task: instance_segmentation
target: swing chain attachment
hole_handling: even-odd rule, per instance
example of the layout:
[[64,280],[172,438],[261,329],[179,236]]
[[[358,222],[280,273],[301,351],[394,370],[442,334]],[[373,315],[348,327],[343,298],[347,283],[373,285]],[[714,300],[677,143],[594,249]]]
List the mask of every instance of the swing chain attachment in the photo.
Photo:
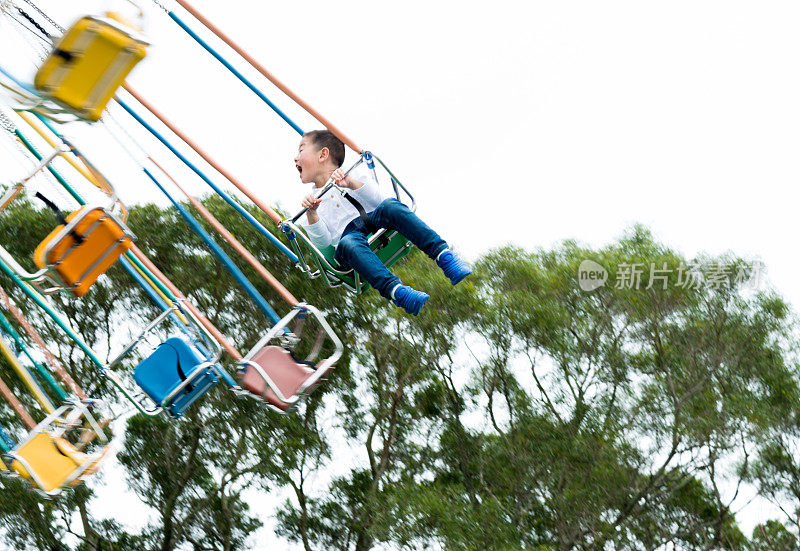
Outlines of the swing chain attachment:
[[65,431],[71,428],[75,428],[82,425],[82,418],[86,421],[97,436],[104,443],[108,442],[108,438],[106,437],[100,424],[92,413],[92,409],[96,409],[97,405],[104,404],[99,400],[88,398],[82,400],[75,397],[68,397],[66,403],[71,408],[65,410],[67,416],[56,418],[52,424],[60,428],[52,433],[56,438],[62,436]]
[[166,7],[158,0],[152,0],[154,4],[162,10],[167,13],[170,13],[170,10]]
[[281,347],[290,350],[294,350],[294,349],[300,341],[300,337],[291,332],[286,332],[281,336],[279,340]]

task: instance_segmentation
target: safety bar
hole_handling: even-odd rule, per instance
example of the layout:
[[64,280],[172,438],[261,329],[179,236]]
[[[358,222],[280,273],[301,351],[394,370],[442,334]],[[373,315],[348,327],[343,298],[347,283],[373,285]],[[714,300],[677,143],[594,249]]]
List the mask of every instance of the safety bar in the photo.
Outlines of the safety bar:
[[[394,192],[397,199],[401,201],[400,188],[412,203],[409,207],[412,211],[416,211],[416,205],[414,197],[383,162],[379,157],[366,150],[361,155],[359,159],[345,172],[345,176],[361,164],[366,163],[377,179],[375,172],[373,159],[377,160],[380,165],[384,168],[391,178]],[[315,198],[319,198],[323,196],[335,186],[335,181],[332,177],[327,183],[314,194]],[[282,221],[282,225],[288,222],[296,223],[299,218],[308,211],[308,208],[304,208],[290,219]]]
[[66,144],[56,148],[46,157],[41,160],[31,173],[8,189],[0,199],[0,212],[2,212],[19,194],[24,188],[26,183],[36,176],[40,172],[49,166],[56,158],[70,151]]
[[58,429],[52,433],[54,437],[61,437],[70,428],[75,428],[82,418],[87,421],[95,433],[102,442],[107,442],[108,440],[104,433],[102,428],[92,413],[89,406],[100,401],[92,399],[80,400],[76,398],[69,398],[67,404],[56,410],[56,413],[68,407],[69,413],[63,420],[59,417],[53,421],[54,424],[59,425]]
[[9,188],[0,199],[0,213],[15,199],[24,188],[26,184],[40,172],[47,168],[59,157],[66,157],[70,153],[75,154],[85,161],[92,171],[103,179],[108,188],[109,205],[100,207],[111,213],[118,207],[122,207],[115,188],[106,179],[102,177],[94,166],[89,161],[82,157],[74,145],[45,121],[41,121],[62,141],[61,145],[56,146],[47,156],[42,158],[32,172]]
[[[87,267],[72,286],[76,288],[80,286],[88,275],[111,254],[119,248],[121,244],[128,240],[135,240],[136,236],[121,219],[108,210],[91,205],[85,205],[82,216],[76,216],[52,239],[48,243],[42,251],[42,258],[47,259],[51,251],[60,243],[60,239],[75,232],[75,228],[96,208],[101,208],[105,214],[92,223],[83,233],[89,235],[108,218],[114,221],[123,230],[123,235],[108,248],[91,264]],[[48,278],[55,279],[62,288],[66,287],[66,283],[60,280],[57,275]],[[64,256],[79,245],[76,241],[72,246],[63,253]],[[50,271],[50,267],[44,269]]]
[[[318,190],[313,196],[317,199],[322,197],[336,185],[336,180],[330,178],[323,187]],[[363,153],[356,162],[344,173],[346,177],[350,172],[361,164],[365,162],[365,157]],[[291,222],[295,223],[300,217],[308,211],[308,208],[304,208],[291,219]]]

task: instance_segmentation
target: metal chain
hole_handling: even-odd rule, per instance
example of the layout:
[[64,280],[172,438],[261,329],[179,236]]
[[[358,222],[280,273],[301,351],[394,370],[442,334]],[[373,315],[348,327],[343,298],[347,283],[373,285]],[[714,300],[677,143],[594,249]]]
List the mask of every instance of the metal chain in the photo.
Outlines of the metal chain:
[[17,9],[20,15],[26,19],[30,23],[38,30],[42,33],[42,35],[49,41],[53,40],[51,36],[43,26],[42,26],[27,13],[23,9],[18,7]]
[[154,4],[163,10],[164,12],[168,13],[171,11],[163,5],[159,0],[152,0]]
[[17,10],[22,17],[23,17],[41,33],[46,38],[48,42],[52,42],[53,38],[47,30],[43,27],[32,17],[23,9],[18,7]]
[[[41,16],[56,29],[63,34],[66,29],[58,24],[46,14],[31,0],[22,0],[30,6]],[[7,2],[11,5],[11,0],[5,0]],[[0,2],[4,1],[4,0],[0,0]]]
[[14,134],[16,127],[9,117],[4,113],[0,110],[0,126],[7,131],[12,134]]
[[[105,129],[135,164],[143,167],[146,163],[148,157],[148,153],[134,137],[130,133],[109,108],[106,112],[106,116],[102,122]],[[136,148],[138,155],[131,150],[123,141],[117,133],[121,133]]]
[[[8,14],[10,18],[17,23],[15,30],[35,51],[40,63],[45,61],[49,53],[52,46],[52,40],[49,34],[41,35],[36,31],[47,33],[43,28],[20,9],[18,9],[19,13],[26,19],[22,20],[12,14]],[[30,27],[30,23],[35,26],[36,30]],[[28,32],[21,32],[24,30]]]

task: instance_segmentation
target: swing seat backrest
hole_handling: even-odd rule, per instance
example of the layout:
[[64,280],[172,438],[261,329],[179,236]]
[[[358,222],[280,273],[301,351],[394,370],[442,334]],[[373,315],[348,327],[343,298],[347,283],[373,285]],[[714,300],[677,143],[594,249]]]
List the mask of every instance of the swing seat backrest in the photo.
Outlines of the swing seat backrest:
[[73,483],[74,485],[84,478],[93,474],[98,470],[102,461],[112,450],[112,446],[108,445],[104,447],[101,453],[90,455],[85,454],[76,448],[74,444],[63,438],[56,438],[55,443],[61,453],[70,457],[73,461],[78,462],[86,468],[81,474],[80,478]]
[[172,337],[157,347],[155,351],[142,361],[134,370],[134,379],[141,389],[157,404],[169,412],[173,417],[178,418],[197,400],[219,382],[220,377],[213,364],[205,359],[194,346],[181,337]]
[[133,33],[125,26],[109,20],[90,17],[83,17],[73,24],[56,44],[55,48],[41,66],[34,79],[34,86],[46,95],[76,112],[80,117],[93,121],[99,120],[106,106],[133,67],[145,57],[147,43]]
[[11,470],[34,483],[44,492],[50,494],[56,493],[61,487],[77,484],[82,478],[96,471],[101,460],[108,448],[102,454],[95,456],[90,456],[77,450],[71,443],[61,437],[53,439],[48,432],[40,432],[18,448],[9,454]]
[[[34,252],[34,262],[40,268],[49,268],[56,279],[77,297],[85,295],[96,279],[118,260],[120,256],[132,246],[133,235],[112,215],[100,207],[85,206],[67,216],[67,226],[60,225],[41,242]],[[83,237],[82,243],[77,241],[76,234]]]
[[[304,383],[314,374],[315,369],[306,364],[296,361],[288,351],[278,346],[266,346],[253,355],[250,361],[258,365],[269,377],[288,401],[283,401],[272,391],[264,378],[253,365],[248,365],[239,374],[240,384],[248,391],[262,398],[270,404],[286,412],[298,399],[298,393],[303,389]],[[303,394],[310,393],[313,387],[303,390]]]

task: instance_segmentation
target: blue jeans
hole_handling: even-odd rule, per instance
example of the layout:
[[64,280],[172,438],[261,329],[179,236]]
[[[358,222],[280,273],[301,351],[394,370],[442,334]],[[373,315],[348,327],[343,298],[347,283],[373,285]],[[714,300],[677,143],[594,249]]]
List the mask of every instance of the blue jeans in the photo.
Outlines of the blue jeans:
[[[391,299],[391,291],[401,280],[392,274],[370,248],[367,241],[369,231],[359,216],[352,221],[345,227],[333,258],[344,268],[353,268],[367,282],[386,298]],[[434,260],[449,245],[405,205],[396,199],[392,198],[383,201],[367,216],[375,227],[396,230]]]

